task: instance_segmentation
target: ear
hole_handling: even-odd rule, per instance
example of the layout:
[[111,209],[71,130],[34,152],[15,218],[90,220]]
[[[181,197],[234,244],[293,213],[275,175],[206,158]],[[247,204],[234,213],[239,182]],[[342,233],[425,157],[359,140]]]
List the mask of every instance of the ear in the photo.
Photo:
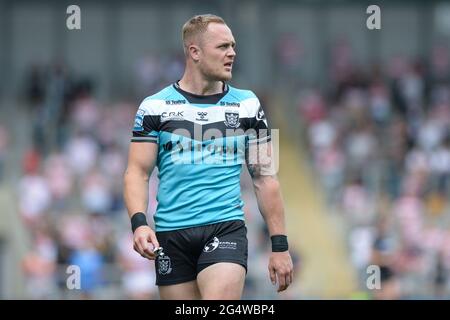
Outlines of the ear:
[[190,57],[196,62],[198,62],[200,60],[200,56],[201,50],[199,46],[192,44],[188,47],[188,52]]

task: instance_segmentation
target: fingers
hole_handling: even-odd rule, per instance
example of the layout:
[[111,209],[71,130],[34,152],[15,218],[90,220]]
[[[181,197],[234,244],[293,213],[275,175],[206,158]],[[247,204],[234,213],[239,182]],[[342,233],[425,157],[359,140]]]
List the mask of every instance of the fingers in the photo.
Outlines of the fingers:
[[146,238],[142,237],[141,237],[137,239],[139,240],[138,241],[142,250],[142,255],[147,258],[152,260],[155,259],[155,254],[154,254],[150,245]]
[[292,261],[288,252],[284,252],[280,253],[274,252],[271,256],[269,261],[269,265],[270,277],[273,285],[278,281],[278,286],[277,293],[285,290],[290,286],[293,281],[293,266]]
[[291,282],[290,275],[290,271],[285,277],[285,289],[286,289],[290,286]]
[[135,230],[133,242],[134,242],[134,250],[138,252],[141,256],[151,260],[153,260],[156,258],[156,254],[153,251],[154,248],[159,247],[159,243],[154,232],[150,227],[146,226],[140,226]]
[[280,292],[286,290],[292,282],[291,273],[289,272],[287,273],[277,273],[279,284],[277,292]]
[[277,284],[276,283],[276,276],[275,269],[269,266],[269,273],[270,279],[273,285]]
[[283,269],[281,268],[275,272],[278,279],[279,286],[277,292],[280,292],[286,290],[290,285],[293,281],[293,269],[291,268],[285,268]]
[[283,291],[287,288],[289,284],[286,283],[286,277],[283,272],[282,274],[281,272],[279,273],[277,273],[278,283],[279,283],[278,290],[276,291],[280,292]]
[[153,244],[154,248],[158,248],[160,246],[155,234],[152,231],[149,235],[148,240]]
[[142,236],[139,236],[134,239],[134,250],[138,252],[142,257],[152,260],[154,260],[156,256],[155,256],[149,243],[146,239],[146,238]]

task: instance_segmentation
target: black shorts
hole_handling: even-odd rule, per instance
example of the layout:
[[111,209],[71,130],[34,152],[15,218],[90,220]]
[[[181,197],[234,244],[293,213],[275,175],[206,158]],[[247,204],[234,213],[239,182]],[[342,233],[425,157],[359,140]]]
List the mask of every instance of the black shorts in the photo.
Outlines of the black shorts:
[[157,258],[155,262],[156,270],[156,285],[169,285],[181,283],[196,279],[199,272],[210,265],[220,262],[230,262],[240,264],[247,270],[248,245],[247,236],[247,229],[243,220],[233,220],[214,224],[170,231],[158,232],[156,234],[159,244],[163,249],[164,255]]

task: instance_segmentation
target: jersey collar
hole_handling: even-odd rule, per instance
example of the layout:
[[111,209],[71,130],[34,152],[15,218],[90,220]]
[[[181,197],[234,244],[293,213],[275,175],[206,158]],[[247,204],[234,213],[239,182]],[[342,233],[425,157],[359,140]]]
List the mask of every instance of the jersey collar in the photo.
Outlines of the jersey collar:
[[178,81],[173,84],[174,88],[182,95],[187,99],[189,103],[194,104],[216,104],[227,94],[229,90],[229,86],[224,82],[223,83],[223,92],[217,94],[209,95],[199,95],[188,92],[182,89],[179,85],[179,81]]

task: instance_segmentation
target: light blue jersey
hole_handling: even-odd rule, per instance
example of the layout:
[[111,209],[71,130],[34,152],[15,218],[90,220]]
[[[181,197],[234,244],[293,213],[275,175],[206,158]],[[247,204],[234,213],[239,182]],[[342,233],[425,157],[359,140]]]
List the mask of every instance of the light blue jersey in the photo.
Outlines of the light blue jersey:
[[154,216],[156,231],[166,231],[210,224],[237,219],[244,220],[243,205],[240,188],[240,177],[242,165],[245,161],[245,154],[249,143],[263,143],[271,140],[264,112],[258,99],[253,92],[234,88],[225,84],[223,92],[219,94],[204,96],[195,95],[184,91],[176,83],[143,100],[137,112],[131,142],[149,142],[158,144],[157,166],[159,170],[159,188],[157,197],[158,205]]

